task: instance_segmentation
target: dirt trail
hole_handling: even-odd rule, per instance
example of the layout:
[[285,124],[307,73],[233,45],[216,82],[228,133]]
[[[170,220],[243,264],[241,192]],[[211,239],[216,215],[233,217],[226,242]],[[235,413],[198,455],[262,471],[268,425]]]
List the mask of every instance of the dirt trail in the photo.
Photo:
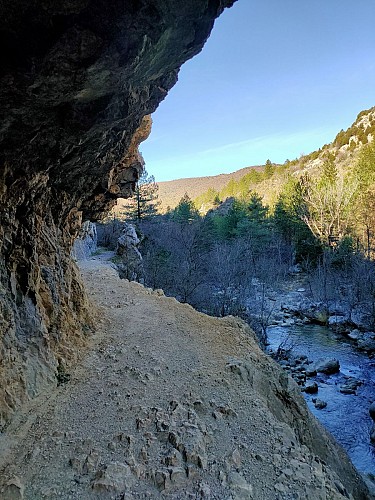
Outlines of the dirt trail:
[[233,499],[312,499],[368,498],[361,482],[340,448],[336,447],[314,418],[309,415],[294,383],[258,349],[250,331],[242,321],[234,318],[217,319],[201,314],[158,291],[152,291],[118,278],[116,271],[101,257],[83,263],[81,271],[97,316],[97,331],[91,339],[81,362],[70,375],[70,381],[59,386],[51,394],[37,398],[0,439],[0,499],[128,499],[168,497],[178,499],[192,498]]

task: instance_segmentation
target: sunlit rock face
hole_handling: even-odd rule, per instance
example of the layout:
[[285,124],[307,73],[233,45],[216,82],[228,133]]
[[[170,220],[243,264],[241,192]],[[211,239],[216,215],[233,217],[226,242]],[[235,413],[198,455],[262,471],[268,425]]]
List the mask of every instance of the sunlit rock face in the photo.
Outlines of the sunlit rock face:
[[75,346],[83,342],[90,325],[85,296],[74,265],[69,258],[71,246],[83,219],[96,219],[113,205],[116,198],[129,196],[143,166],[136,145],[149,134],[150,115],[176,82],[178,71],[182,63],[200,51],[212,28],[214,20],[233,0],[62,0],[0,0],[0,110],[0,194],[1,216],[0,239],[0,426],[4,426],[19,405],[54,382],[56,367],[75,358]]

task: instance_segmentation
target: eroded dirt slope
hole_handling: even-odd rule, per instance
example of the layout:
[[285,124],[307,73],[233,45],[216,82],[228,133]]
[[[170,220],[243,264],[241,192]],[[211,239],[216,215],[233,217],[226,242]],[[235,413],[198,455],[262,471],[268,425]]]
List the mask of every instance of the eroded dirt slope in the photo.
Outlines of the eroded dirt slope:
[[80,364],[71,375],[70,381],[61,385],[51,394],[33,401],[23,415],[14,421],[2,437],[0,463],[0,499],[18,498],[33,499],[149,498],[276,499],[312,499],[369,498],[360,479],[343,452],[308,412],[296,386],[278,367],[259,350],[247,325],[235,318],[218,319],[206,316],[156,291],[147,290],[138,284],[119,279],[115,270],[99,258],[85,263],[82,273],[97,315],[98,328]]

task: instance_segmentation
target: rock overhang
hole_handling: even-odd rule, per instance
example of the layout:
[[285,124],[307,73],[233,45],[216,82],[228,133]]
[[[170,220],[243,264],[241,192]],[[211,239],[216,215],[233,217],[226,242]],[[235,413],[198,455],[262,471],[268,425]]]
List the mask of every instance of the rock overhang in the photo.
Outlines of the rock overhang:
[[53,383],[56,366],[76,359],[77,351],[74,347],[83,343],[90,321],[90,312],[77,270],[70,258],[71,247],[83,220],[97,219],[113,206],[117,197],[130,195],[144,163],[138,152],[138,144],[149,134],[151,114],[176,82],[180,65],[201,50],[212,28],[216,17],[235,0],[78,0],[0,0],[0,39],[2,46],[0,58],[0,285],[0,426],[5,426],[10,417],[22,403]]

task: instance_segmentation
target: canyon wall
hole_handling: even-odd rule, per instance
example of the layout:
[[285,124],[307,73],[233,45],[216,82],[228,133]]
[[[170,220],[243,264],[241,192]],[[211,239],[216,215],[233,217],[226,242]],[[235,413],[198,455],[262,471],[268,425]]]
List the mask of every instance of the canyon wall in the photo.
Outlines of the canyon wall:
[[71,246],[83,220],[96,220],[113,205],[117,197],[129,197],[142,167],[142,160],[136,147],[149,134],[151,114],[176,82],[180,66],[201,50],[213,26],[214,19],[235,0],[28,0],[0,1],[0,114],[0,246],[0,430],[5,428],[12,414],[22,403],[57,381],[54,376],[75,358],[76,346],[82,344],[92,325],[84,291],[75,266],[70,259]]

